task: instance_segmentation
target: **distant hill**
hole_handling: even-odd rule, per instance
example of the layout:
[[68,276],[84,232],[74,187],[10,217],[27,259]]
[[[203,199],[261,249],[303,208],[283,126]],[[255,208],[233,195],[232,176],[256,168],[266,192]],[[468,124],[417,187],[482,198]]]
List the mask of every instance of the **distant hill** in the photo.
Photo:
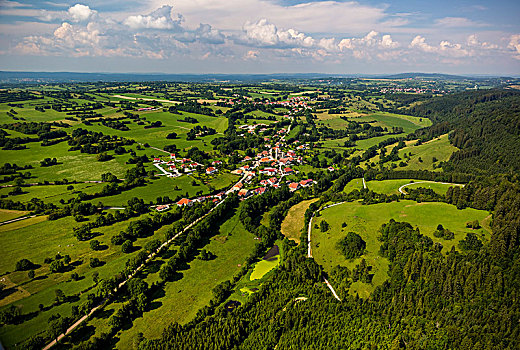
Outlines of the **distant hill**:
[[456,80],[472,80],[476,78],[466,76],[454,75],[438,73],[418,73],[412,72],[410,73],[402,73],[384,76],[384,78],[391,79],[435,79]]
[[221,81],[230,82],[252,82],[265,81],[288,80],[303,80],[329,77],[331,74],[309,73],[304,73],[286,74],[282,73],[272,74],[172,74],[150,73],[90,73],[68,72],[44,72],[0,71],[0,83],[35,83],[94,82],[98,81],[127,82],[160,81],[195,82],[217,82]]
[[511,79],[487,76],[463,76],[435,73],[402,73],[390,75],[360,74],[336,74],[314,73],[283,73],[261,74],[174,74],[152,73],[92,73],[70,72],[41,72],[19,71],[0,71],[0,84],[13,84],[58,83],[91,82],[134,82],[157,81],[182,82],[227,82],[231,83],[273,81],[303,81],[327,79],[347,79],[370,78],[393,79],[443,80],[472,81],[498,79]]

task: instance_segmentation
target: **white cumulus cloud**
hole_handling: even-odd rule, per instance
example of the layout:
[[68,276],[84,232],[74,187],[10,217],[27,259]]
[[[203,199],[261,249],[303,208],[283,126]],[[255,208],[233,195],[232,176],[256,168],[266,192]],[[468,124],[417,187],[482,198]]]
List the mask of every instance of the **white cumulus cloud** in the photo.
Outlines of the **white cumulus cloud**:
[[261,19],[256,22],[246,22],[243,27],[244,35],[243,40],[247,43],[262,47],[276,47],[280,48],[295,47],[310,47],[314,45],[315,41],[312,37],[306,35],[294,29],[283,30],[279,30],[275,25],[268,22],[267,19]]
[[510,40],[508,46],[508,48],[515,51],[515,56],[513,57],[520,60],[520,34],[513,34],[515,35],[511,35]]
[[82,22],[86,21],[90,19],[97,14],[97,11],[90,9],[90,7],[85,5],[80,4],[76,4],[68,9],[68,13],[73,21],[78,22]]
[[147,15],[133,15],[126,18],[123,22],[124,24],[133,29],[175,29],[179,27],[182,22],[182,16],[178,14],[176,15],[173,14],[173,9],[170,5],[165,5]]

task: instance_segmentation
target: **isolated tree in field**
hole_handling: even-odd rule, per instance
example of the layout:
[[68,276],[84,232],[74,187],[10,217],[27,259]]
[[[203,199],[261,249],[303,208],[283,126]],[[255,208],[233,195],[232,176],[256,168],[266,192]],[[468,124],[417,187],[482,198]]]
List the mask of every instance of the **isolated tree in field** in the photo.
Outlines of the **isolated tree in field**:
[[96,270],[92,275],[93,281],[96,285],[98,283],[99,279],[99,274]]
[[325,220],[322,220],[320,223],[320,230],[321,232],[325,232],[329,230],[330,226]]
[[94,240],[90,241],[90,248],[95,251],[99,249],[100,245],[100,242],[97,240]]
[[28,273],[28,278],[32,280],[35,276],[35,274],[34,270],[30,270]]
[[63,261],[61,260],[56,260],[50,263],[49,268],[52,273],[56,273],[61,272],[63,271],[65,266]]
[[92,236],[92,232],[91,228],[87,225],[83,225],[83,226],[73,228],[73,234],[77,239],[81,241],[90,239]]
[[478,229],[481,227],[478,220],[474,220],[474,221],[467,222],[466,225],[467,228]]
[[23,271],[32,269],[34,265],[32,262],[27,259],[20,259],[16,264],[16,270],[19,271]]
[[361,236],[356,233],[352,232],[348,232],[344,238],[337,243],[337,247],[347,259],[353,259],[363,255],[364,251],[366,248],[366,243]]
[[132,252],[133,248],[133,244],[132,241],[128,240],[124,242],[121,247],[123,253],[128,253]]
[[90,258],[90,262],[89,263],[90,267],[94,268],[102,265],[103,263],[96,257],[92,258]]
[[60,289],[56,289],[55,292],[55,301],[58,303],[60,303],[64,301],[65,300],[65,296],[64,292]]
[[63,260],[66,265],[70,264],[71,260],[70,255],[69,256],[68,254],[64,256]]

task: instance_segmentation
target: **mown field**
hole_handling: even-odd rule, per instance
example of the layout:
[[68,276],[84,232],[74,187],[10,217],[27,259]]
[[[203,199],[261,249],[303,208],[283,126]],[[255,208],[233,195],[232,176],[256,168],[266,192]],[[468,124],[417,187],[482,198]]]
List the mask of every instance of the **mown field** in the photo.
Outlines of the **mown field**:
[[303,201],[297,204],[290,208],[287,215],[281,225],[281,231],[284,236],[293,241],[299,244],[300,242],[301,231],[304,226],[304,215],[310,204],[318,200],[317,198]]
[[[489,240],[490,232],[486,227],[478,230],[466,229],[465,222],[476,220],[482,223],[490,215],[488,212],[469,208],[460,210],[449,204],[435,202],[431,203],[417,203],[406,199],[399,202],[383,203],[371,205],[362,205],[358,202],[346,203],[323,210],[320,216],[314,219],[312,231],[312,250],[314,259],[324,267],[325,271],[330,271],[336,265],[345,266],[352,269],[364,258],[373,268],[374,275],[372,285],[357,281],[351,286],[350,293],[357,293],[362,297],[366,297],[387,278],[388,260],[378,255],[380,243],[377,239],[379,227],[391,219],[398,221],[406,221],[419,228],[420,232],[430,237],[433,241],[443,244],[443,252],[447,252],[453,247],[457,247],[458,242],[465,237],[467,232],[477,232],[479,237],[485,241]],[[366,242],[367,254],[352,261],[347,260],[336,247],[337,243],[349,230],[358,233]],[[455,233],[455,238],[449,241],[434,237],[433,233],[439,223]],[[328,221],[330,228],[327,232],[322,232],[314,227],[323,220]],[[346,228],[341,227],[342,223],[346,223]]]

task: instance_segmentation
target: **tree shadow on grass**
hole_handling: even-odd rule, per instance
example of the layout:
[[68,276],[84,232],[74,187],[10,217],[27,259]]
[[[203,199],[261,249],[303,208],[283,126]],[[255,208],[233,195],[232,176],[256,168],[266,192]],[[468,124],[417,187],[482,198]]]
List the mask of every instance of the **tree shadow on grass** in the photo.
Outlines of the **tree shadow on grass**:
[[18,291],[18,290],[15,285],[15,287],[11,287],[3,290],[0,292],[0,299],[2,299]]
[[19,321],[20,324],[32,319],[38,315],[39,313],[39,311],[34,311],[29,313],[20,315]]
[[72,332],[73,336],[68,338],[70,341],[71,339],[74,344],[78,344],[80,343],[88,340],[92,338],[95,334],[96,329],[94,326],[83,323],[77,328]]
[[109,246],[105,244],[101,244],[101,246],[100,244],[96,250],[99,251],[103,251],[108,249],[109,247]]
[[168,259],[172,257],[176,252],[176,250],[163,250],[160,254],[159,256],[164,259]]
[[39,276],[38,276],[32,279],[35,280],[33,281],[47,279],[48,277],[48,275],[41,275]]
[[99,319],[107,319],[116,311],[112,309],[108,310],[104,309],[103,310],[96,312],[95,317]]
[[151,302],[147,310],[148,311],[149,311],[155,310],[159,308],[164,304],[162,302],[158,301],[153,301],[155,302]]
[[142,273],[144,275],[145,275],[152,273],[157,273],[160,269],[160,267],[166,262],[159,260],[154,260],[143,268]]

